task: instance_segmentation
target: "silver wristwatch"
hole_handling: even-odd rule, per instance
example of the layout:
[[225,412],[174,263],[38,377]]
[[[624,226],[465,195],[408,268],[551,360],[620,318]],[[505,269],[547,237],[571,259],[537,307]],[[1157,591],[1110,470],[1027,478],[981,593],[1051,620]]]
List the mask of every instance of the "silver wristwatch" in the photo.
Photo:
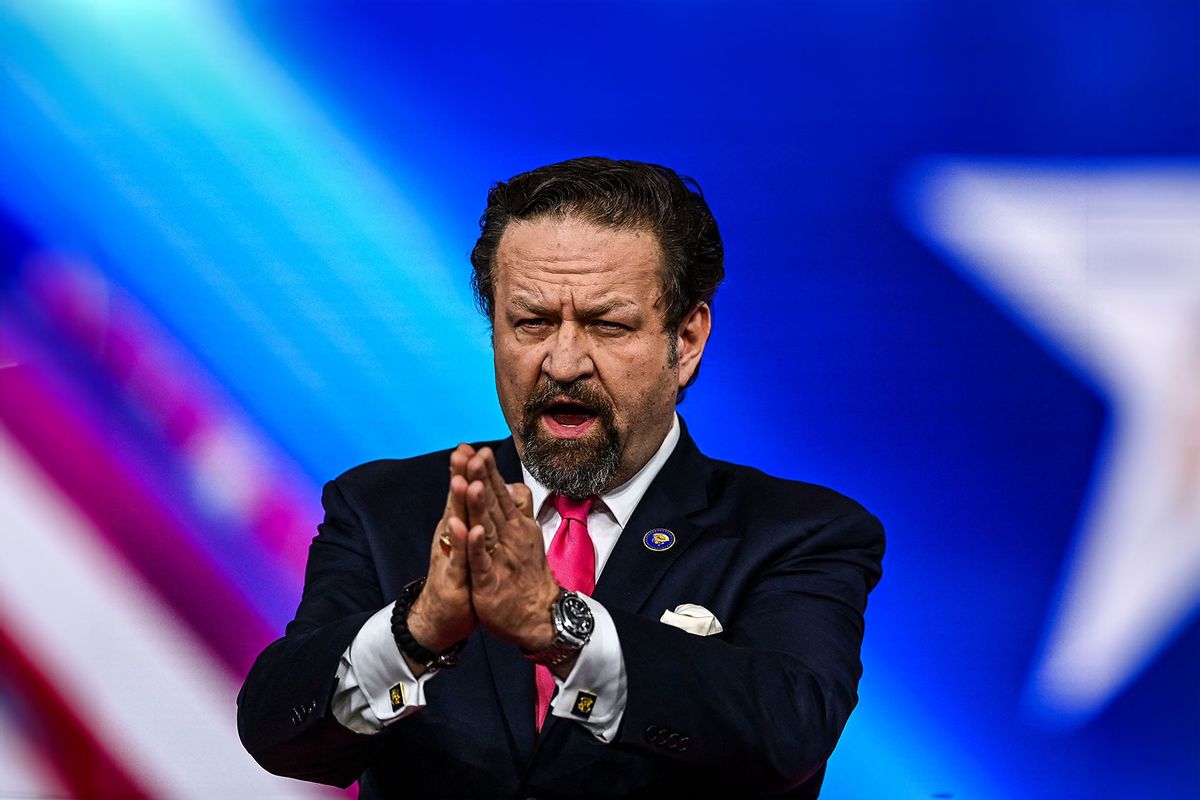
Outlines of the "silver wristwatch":
[[538,664],[546,666],[556,666],[577,654],[589,640],[595,626],[595,622],[591,609],[577,592],[563,590],[551,606],[552,621],[555,629],[555,639],[551,645],[539,651],[525,653],[526,658]]

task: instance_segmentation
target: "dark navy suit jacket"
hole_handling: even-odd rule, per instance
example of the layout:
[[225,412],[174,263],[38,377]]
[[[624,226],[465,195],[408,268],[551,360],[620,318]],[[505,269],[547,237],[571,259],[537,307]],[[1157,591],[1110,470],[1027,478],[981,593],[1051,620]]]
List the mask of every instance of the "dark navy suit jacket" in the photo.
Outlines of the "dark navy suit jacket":
[[[701,454],[685,429],[677,447],[646,493],[614,548],[593,595],[613,615],[629,681],[627,705],[616,741],[604,745],[573,721],[549,717],[540,735],[534,730],[534,669],[516,648],[478,630],[469,640],[459,667],[442,671],[426,685],[427,707],[373,736],[354,734],[333,719],[330,702],[340,657],[366,619],[397,597],[404,583],[426,572],[432,533],[441,516],[448,488],[448,452],[361,465],[326,485],[323,500],[327,516],[311,546],[302,601],[285,634],[260,654],[239,694],[238,724],[243,743],[264,768],[281,775],[344,786],[359,780],[363,799],[399,797],[816,797],[828,758],[856,701],[866,595],[879,579],[884,540],[879,522],[854,501],[822,487],[770,477],[754,469],[709,459]],[[684,603],[698,603],[714,613],[726,629],[719,636],[697,636],[659,622],[662,612]],[[507,482],[523,479],[512,439],[492,444]],[[643,533],[664,527],[676,535],[675,545],[658,553],[643,546]]]

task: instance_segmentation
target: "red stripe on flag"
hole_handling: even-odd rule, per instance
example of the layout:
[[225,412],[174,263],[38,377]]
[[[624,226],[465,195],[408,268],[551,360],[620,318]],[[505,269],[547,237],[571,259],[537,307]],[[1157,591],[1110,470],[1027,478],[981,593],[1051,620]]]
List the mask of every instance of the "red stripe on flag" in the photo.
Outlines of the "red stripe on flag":
[[[69,789],[73,797],[101,800],[136,800],[153,797],[151,793],[124,769],[76,713],[72,703],[51,684],[21,647],[0,617],[0,681],[18,700],[18,720],[26,734],[27,741],[42,754],[63,785]],[[79,685],[74,687],[80,704],[88,702],[88,675],[79,675]]]
[[[51,386],[52,376],[35,368],[36,359],[0,371],[0,420],[40,466],[46,474],[171,607],[199,636],[240,681],[264,645],[276,637],[259,614],[190,538],[175,515],[140,482],[128,461],[137,449],[110,430],[104,430],[63,399],[66,390]],[[9,331],[9,345],[17,344],[16,331]]]

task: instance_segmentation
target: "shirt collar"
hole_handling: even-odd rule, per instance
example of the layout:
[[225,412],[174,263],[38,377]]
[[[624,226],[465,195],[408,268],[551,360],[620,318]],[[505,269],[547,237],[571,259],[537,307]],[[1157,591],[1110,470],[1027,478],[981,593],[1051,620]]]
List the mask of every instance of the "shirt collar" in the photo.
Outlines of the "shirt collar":
[[[673,418],[672,426],[657,451],[645,465],[625,483],[600,495],[598,507],[602,505],[612,516],[621,528],[625,527],[650,485],[672,453],[681,436],[680,422],[677,413]],[[522,471],[525,483],[530,487],[534,507],[539,521],[547,511],[550,491],[533,477],[522,463]]]

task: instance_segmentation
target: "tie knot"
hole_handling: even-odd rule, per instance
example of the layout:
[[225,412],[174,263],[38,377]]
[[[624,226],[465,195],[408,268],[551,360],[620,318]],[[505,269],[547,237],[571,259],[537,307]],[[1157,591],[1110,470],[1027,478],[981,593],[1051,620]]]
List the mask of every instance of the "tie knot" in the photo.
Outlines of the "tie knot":
[[588,514],[595,498],[573,499],[560,494],[553,494],[553,503],[556,510],[563,519],[576,521],[586,526]]

